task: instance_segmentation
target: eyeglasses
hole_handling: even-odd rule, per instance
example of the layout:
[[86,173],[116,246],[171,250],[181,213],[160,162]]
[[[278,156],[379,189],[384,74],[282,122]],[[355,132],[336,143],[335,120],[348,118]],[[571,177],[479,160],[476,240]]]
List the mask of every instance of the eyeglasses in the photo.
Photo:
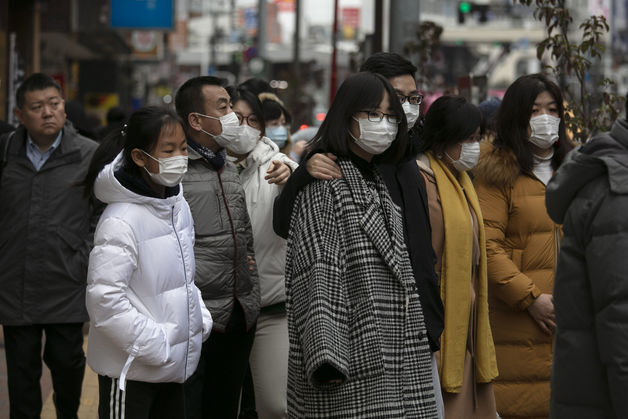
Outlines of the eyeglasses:
[[397,94],[397,97],[400,103],[402,104],[406,102],[407,99],[410,104],[416,105],[420,105],[422,103],[423,95],[417,94],[410,95],[406,96],[399,94]]
[[238,112],[235,112],[235,113],[239,120],[240,124],[241,125],[245,120],[247,124],[248,125],[254,128],[259,128],[261,125],[259,118],[254,114],[250,114],[246,116]]
[[372,122],[381,122],[385,116],[386,117],[387,121],[391,123],[399,124],[400,122],[399,118],[395,115],[391,114],[387,114],[379,111],[370,111],[364,110],[360,112],[363,112],[367,114],[367,116],[368,120]]

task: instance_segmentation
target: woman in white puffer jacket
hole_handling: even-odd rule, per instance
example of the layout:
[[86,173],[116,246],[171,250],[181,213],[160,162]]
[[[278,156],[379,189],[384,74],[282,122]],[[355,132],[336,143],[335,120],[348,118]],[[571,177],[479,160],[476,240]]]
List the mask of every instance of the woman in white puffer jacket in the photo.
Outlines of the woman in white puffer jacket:
[[[235,164],[239,171],[246,198],[247,209],[250,216],[253,233],[255,257],[260,281],[261,308],[257,323],[255,338],[249,360],[254,390],[256,412],[260,419],[277,419],[287,417],[287,398],[288,352],[289,346],[287,321],[285,307],[285,267],[286,241],[275,234],[272,227],[273,205],[291,171],[299,165],[282,153],[274,142],[263,135],[265,126],[261,104],[257,96],[244,88],[227,88],[231,98],[233,109],[240,121],[240,134],[237,141],[227,146],[229,157]],[[249,392],[245,383],[242,406],[243,410],[250,407],[245,403]]]
[[[195,371],[199,359],[202,343],[209,335],[212,323],[211,317],[194,282],[195,263],[193,250],[194,242],[193,220],[187,203],[183,197],[180,180],[187,168],[187,145],[179,118],[172,111],[155,107],[141,108],[131,116],[127,127],[103,144],[94,156],[85,184],[89,190],[92,184],[95,197],[108,205],[98,224],[89,261],[86,302],[90,318],[87,358],[89,366],[99,374],[99,417],[158,418],[184,418],[183,382]],[[123,151],[95,177],[115,145],[124,141]]]

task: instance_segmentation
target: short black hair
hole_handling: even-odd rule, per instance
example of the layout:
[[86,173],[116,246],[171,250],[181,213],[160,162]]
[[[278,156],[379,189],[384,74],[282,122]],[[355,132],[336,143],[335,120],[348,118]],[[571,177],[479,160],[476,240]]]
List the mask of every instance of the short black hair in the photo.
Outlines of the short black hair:
[[248,90],[252,92],[256,95],[258,95],[265,92],[274,93],[274,91],[270,85],[269,82],[260,78],[251,78],[239,84],[239,86]]
[[552,164],[555,170],[561,164],[564,157],[572,147],[567,137],[565,126],[563,97],[560,87],[546,76],[539,73],[521,76],[510,85],[506,91],[496,117],[496,136],[494,143],[496,147],[511,150],[515,155],[522,170],[528,172],[532,171],[534,162],[528,130],[535,100],[540,93],[547,92],[552,96],[556,104],[560,120],[559,131],[559,139],[553,146],[555,152],[552,160]]
[[419,152],[431,151],[437,155],[444,152],[448,147],[458,144],[472,136],[475,131],[479,128],[483,132],[483,118],[481,110],[476,106],[468,102],[464,97],[456,96],[441,96],[431,105],[425,116],[421,142]]
[[224,87],[225,83],[225,80],[217,77],[209,76],[199,76],[187,80],[178,90],[175,97],[175,107],[177,112],[184,124],[184,128],[188,129],[188,116],[190,113],[199,112],[204,113],[204,106],[205,100],[202,89],[206,85]]
[[106,120],[108,124],[119,123],[123,123],[127,120],[127,116],[125,111],[120,107],[114,106],[109,109],[106,115]]
[[391,52],[379,52],[372,55],[364,62],[360,68],[361,73],[365,71],[379,74],[388,79],[399,76],[405,75],[409,75],[415,78],[417,67],[413,65],[410,61],[406,59],[397,53]]
[[390,105],[399,122],[396,138],[388,149],[383,153],[372,158],[375,163],[396,163],[400,161],[406,149],[408,140],[406,119],[401,104],[395,98],[395,92],[386,78],[379,74],[367,72],[360,72],[349,77],[342,83],[330,107],[325,119],[311,142],[311,153],[324,152],[330,152],[338,156],[346,157],[350,155],[349,141],[354,141],[350,135],[351,121],[355,114],[361,111],[374,109],[378,108],[386,92],[388,93]]
[[61,86],[51,77],[42,73],[33,73],[21,83],[16,92],[16,104],[19,109],[23,108],[25,100],[25,94],[28,92],[43,90],[49,88],[56,88],[60,95],[62,96]]
[[262,105],[257,95],[247,89],[242,87],[242,85],[237,86],[239,87],[230,86],[226,88],[227,91],[230,96],[231,103],[234,104],[241,100],[246,102],[250,106],[253,113],[258,119],[260,122],[260,130],[263,136],[265,133],[265,126],[264,113],[262,109]]

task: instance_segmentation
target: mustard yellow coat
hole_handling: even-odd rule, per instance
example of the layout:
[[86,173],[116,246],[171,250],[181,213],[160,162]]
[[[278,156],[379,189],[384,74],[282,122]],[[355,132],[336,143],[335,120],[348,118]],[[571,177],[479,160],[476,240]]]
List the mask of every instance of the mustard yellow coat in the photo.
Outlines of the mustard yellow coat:
[[483,214],[486,234],[490,317],[495,345],[499,375],[494,384],[497,408],[502,418],[545,418],[549,417],[550,380],[553,346],[553,337],[544,333],[525,309],[542,293],[552,294],[560,231],[547,214],[545,203],[545,185],[532,174],[522,172],[513,153],[507,150],[497,149],[490,142],[482,145],[480,161],[474,172],[474,183]]

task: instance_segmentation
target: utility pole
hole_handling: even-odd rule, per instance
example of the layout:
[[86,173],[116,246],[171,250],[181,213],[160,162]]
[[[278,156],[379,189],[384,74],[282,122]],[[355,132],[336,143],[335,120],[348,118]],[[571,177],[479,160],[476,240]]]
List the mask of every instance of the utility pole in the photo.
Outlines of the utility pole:
[[267,53],[266,49],[267,45],[267,0],[258,0],[258,30],[257,45],[258,55],[261,59],[264,65],[264,69],[263,74],[267,75]]
[[301,19],[300,15],[301,7],[301,0],[295,0],[295,28],[293,44],[293,67],[294,81],[295,85],[293,90],[297,96],[300,94],[300,89],[301,85],[300,74],[301,69],[300,66],[300,33]]
[[390,0],[390,19],[389,32],[390,36],[389,47],[389,51],[404,54],[404,44],[410,39],[414,38],[419,25],[419,1],[415,0]]
[[333,100],[335,96],[337,88],[337,48],[338,26],[338,6],[339,0],[334,0],[334,18],[333,22],[332,45],[331,70],[330,89],[330,105]]

